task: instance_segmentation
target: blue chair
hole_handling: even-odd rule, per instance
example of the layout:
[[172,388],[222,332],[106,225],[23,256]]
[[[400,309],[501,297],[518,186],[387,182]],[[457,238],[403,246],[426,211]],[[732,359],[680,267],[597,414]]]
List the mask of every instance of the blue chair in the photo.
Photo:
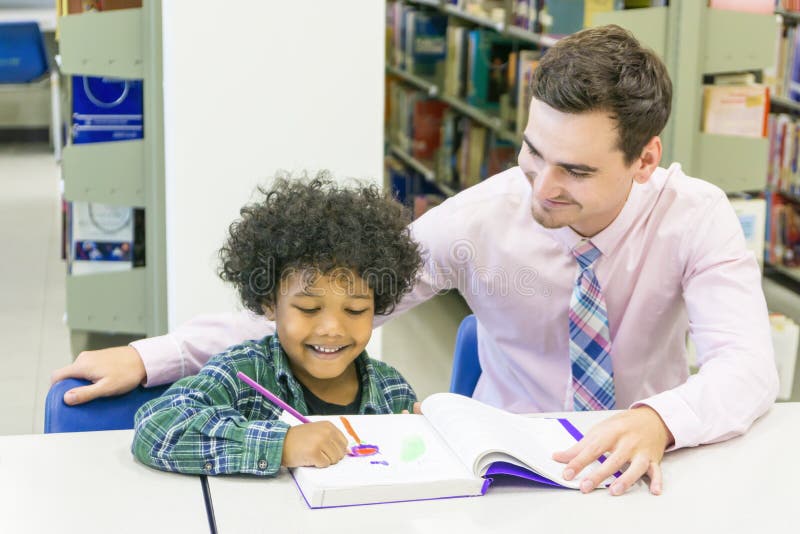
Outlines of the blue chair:
[[473,315],[469,315],[462,320],[457,332],[450,388],[450,392],[471,397],[482,371],[478,356],[477,329],[477,318]]
[[47,55],[39,25],[35,22],[9,22],[0,24],[0,84],[27,84],[38,80],[48,73],[49,69]]
[[149,388],[139,387],[128,393],[119,396],[99,398],[84,404],[73,406],[65,404],[63,400],[64,393],[72,388],[90,384],[90,382],[83,380],[68,378],[52,385],[47,395],[45,407],[44,433],[74,432],[129,429],[133,428],[134,416],[139,407],[149,400],[160,396],[170,385],[166,385]]
[[21,22],[0,22],[0,91],[7,92],[50,91],[50,118],[49,122],[51,139],[57,161],[61,160],[62,134],[60,99],[60,78],[58,70],[55,66],[51,67],[41,30],[37,22],[25,21]]

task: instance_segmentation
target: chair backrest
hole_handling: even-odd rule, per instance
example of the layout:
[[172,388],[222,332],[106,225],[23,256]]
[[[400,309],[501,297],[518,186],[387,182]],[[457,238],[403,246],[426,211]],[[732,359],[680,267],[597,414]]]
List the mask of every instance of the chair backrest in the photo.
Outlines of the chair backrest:
[[19,84],[28,83],[36,80],[48,72],[48,60],[41,32],[36,22],[0,22],[0,83],[11,84]]
[[64,403],[63,396],[66,391],[72,388],[90,384],[84,380],[69,378],[53,384],[48,392],[45,404],[45,412],[44,433],[50,433],[129,429],[133,428],[134,416],[139,407],[149,400],[162,394],[170,386],[166,385],[149,388],[139,387],[129,393],[112,397],[99,398],[81,405],[71,406]]
[[474,390],[482,371],[478,356],[477,329],[477,318],[473,315],[469,315],[462,320],[457,332],[454,354],[454,358],[451,377],[450,392],[471,396]]

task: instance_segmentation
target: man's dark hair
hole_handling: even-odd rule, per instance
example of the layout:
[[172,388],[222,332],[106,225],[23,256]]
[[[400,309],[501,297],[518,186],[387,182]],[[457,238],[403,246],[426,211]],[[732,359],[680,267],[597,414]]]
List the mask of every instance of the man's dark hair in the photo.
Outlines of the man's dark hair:
[[220,251],[219,277],[235,286],[245,307],[258,314],[264,313],[262,307],[275,308],[281,278],[293,272],[303,275],[305,283],[313,283],[317,276],[341,273],[349,269],[364,279],[374,291],[375,314],[390,313],[403,295],[410,291],[421,263],[419,247],[411,238],[407,226],[410,219],[402,205],[384,195],[375,185],[340,186],[324,170],[312,179],[282,175],[276,178],[271,187],[257,189],[264,198],[242,208],[240,219],[231,224],[227,241]]
[[564,113],[580,113],[594,111],[606,111],[616,120],[618,127],[618,148],[623,152],[625,161],[629,165],[640,156],[645,145],[665,127],[671,111],[672,85],[665,65],[652,50],[642,46],[630,32],[615,24],[583,30],[564,38],[544,54],[532,77],[532,96],[553,108]]

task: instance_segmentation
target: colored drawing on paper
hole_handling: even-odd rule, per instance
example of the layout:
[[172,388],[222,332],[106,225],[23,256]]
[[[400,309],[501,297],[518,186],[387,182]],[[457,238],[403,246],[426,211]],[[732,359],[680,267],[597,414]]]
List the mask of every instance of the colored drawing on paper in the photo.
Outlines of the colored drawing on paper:
[[340,416],[340,419],[348,434],[355,440],[357,444],[350,447],[348,455],[353,456],[370,456],[378,453],[380,449],[377,445],[363,443],[363,442],[355,431],[348,419],[344,416]]
[[370,456],[378,453],[380,449],[377,445],[367,444],[359,444],[351,447],[348,454],[352,456]]
[[405,438],[402,445],[401,460],[405,462],[410,462],[419,458],[425,454],[426,450],[426,446],[424,440],[418,436],[412,436]]
[[387,466],[390,464],[387,461],[383,460],[378,461],[372,460],[374,461],[370,461],[370,464],[384,465]]

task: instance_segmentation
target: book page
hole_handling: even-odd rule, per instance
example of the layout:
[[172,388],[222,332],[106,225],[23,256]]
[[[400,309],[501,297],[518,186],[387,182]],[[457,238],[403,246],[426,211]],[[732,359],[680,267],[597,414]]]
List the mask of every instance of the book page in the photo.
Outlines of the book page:
[[[336,493],[346,496],[347,504],[401,500],[411,500],[425,494],[426,486],[440,487],[437,491],[456,491],[455,495],[479,494],[482,483],[451,449],[423,415],[363,415],[345,416],[363,443],[377,446],[380,452],[367,456],[347,456],[338,463],[324,469],[309,467],[295,468],[293,474],[310,505],[314,494],[323,495],[327,504],[316,504],[322,507],[334,502]],[[315,421],[328,419],[341,430],[353,446],[357,443],[349,435],[339,417],[321,416],[310,418]],[[433,496],[453,496],[452,493]],[[460,485],[454,481],[464,481]],[[448,486],[441,483],[452,482]]]
[[566,481],[561,476],[565,465],[552,459],[553,452],[567,449],[577,442],[557,419],[531,418],[509,413],[464,396],[447,393],[440,393],[428,397],[422,404],[423,413],[446,440],[463,462],[471,467],[476,475],[484,475],[491,462],[504,461],[528,468],[564,486],[575,488],[579,486],[579,480],[600,464],[595,462],[583,471],[572,481]]

